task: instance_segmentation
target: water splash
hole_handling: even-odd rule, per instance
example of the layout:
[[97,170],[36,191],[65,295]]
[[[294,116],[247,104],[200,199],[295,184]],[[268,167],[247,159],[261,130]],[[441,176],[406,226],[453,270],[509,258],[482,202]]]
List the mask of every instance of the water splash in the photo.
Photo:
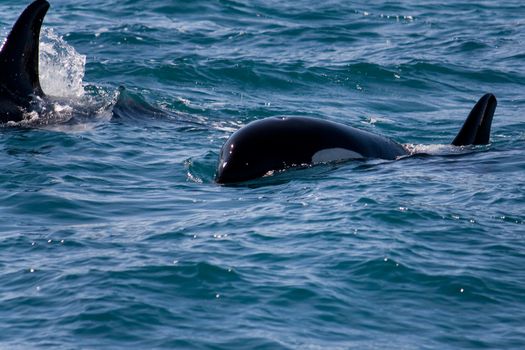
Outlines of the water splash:
[[83,80],[85,72],[86,56],[80,54],[60,36],[50,28],[43,28],[41,34],[39,62],[39,77],[42,88],[47,97],[43,98],[36,96],[20,122],[9,121],[6,125],[10,127],[42,127],[59,131],[81,131],[90,129],[98,123],[111,119],[113,106],[116,102],[118,94],[105,89],[83,84]]
[[55,33],[51,28],[43,28],[40,40],[40,51],[39,64],[40,82],[43,90],[47,95],[59,97],[82,97],[84,94],[83,80],[85,72],[86,56],[80,54],[60,36]]
[[473,146],[455,146],[448,144],[403,144],[404,148],[407,150],[410,155],[422,154],[442,156],[445,155],[450,155],[470,153],[474,149]]

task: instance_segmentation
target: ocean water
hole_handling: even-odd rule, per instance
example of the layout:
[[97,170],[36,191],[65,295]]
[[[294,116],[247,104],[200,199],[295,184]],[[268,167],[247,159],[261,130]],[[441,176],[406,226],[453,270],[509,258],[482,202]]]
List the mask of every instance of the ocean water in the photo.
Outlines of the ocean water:
[[[525,7],[521,1],[356,1],[268,0],[150,1],[54,0],[45,21],[41,39],[41,77],[43,89],[54,98],[48,108],[22,124],[0,126],[0,349],[320,349],[525,349]],[[392,161],[344,162],[285,172],[238,186],[223,186],[213,183],[220,146],[240,126],[268,116],[315,116],[383,134],[427,154]],[[489,91],[499,98],[489,146],[461,149],[448,146],[478,98]],[[28,1],[1,0],[0,32],[3,39]]]

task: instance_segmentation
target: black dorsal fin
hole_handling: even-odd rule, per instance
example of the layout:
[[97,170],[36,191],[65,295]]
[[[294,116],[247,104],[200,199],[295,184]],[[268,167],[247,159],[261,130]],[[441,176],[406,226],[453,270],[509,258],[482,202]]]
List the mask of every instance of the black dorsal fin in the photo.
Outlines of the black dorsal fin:
[[497,105],[497,101],[494,95],[489,93],[484,95],[476,104],[465,121],[461,129],[451,144],[457,146],[472,145],[484,145],[489,143],[491,126],[494,113]]
[[24,98],[32,94],[39,95],[43,95],[39,79],[39,39],[41,26],[45,15],[49,7],[49,3],[45,0],[36,0],[25,9],[16,22],[6,40],[0,52],[0,87],[10,92],[12,96]]

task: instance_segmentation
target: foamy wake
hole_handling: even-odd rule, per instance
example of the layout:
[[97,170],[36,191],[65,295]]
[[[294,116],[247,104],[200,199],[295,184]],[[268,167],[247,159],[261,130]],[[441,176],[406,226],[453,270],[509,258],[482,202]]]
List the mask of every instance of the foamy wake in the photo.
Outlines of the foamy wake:
[[422,144],[403,144],[404,148],[407,150],[410,155],[420,154],[435,155],[441,155],[462,154],[471,151],[471,149],[467,147],[467,148],[463,147],[459,147],[448,144],[432,144],[428,145]]

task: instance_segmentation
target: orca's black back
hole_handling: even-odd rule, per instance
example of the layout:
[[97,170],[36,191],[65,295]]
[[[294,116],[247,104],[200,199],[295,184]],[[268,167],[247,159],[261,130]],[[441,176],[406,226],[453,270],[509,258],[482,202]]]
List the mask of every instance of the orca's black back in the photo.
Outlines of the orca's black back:
[[24,10],[16,22],[6,40],[0,52],[0,114],[4,120],[4,112],[12,109],[13,103],[19,105],[23,106],[29,102],[31,95],[43,95],[39,80],[39,71],[38,67],[39,53],[39,41],[40,31],[43,19],[49,7],[49,3],[45,0],[36,0]]

